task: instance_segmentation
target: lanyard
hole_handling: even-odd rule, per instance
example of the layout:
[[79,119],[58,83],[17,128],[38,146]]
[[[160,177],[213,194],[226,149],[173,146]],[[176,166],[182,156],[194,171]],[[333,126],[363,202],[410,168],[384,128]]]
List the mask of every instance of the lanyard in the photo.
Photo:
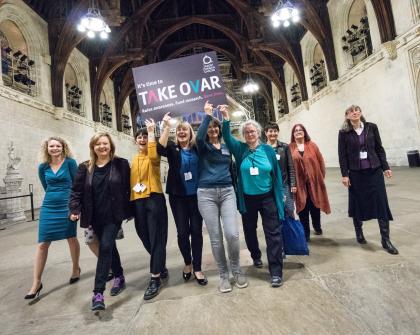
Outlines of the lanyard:
[[142,160],[140,165],[140,154],[138,154],[138,160],[137,158],[138,162],[137,171],[138,175],[137,182],[139,184],[141,184],[141,172],[143,163],[145,159],[148,156],[144,156],[145,158],[143,159]]

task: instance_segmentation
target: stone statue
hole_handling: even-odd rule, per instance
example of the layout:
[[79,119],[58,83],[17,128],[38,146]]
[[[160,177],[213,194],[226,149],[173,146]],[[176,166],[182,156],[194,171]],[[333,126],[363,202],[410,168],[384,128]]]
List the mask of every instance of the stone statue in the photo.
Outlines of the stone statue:
[[7,170],[19,170],[19,166],[22,158],[16,157],[15,152],[15,147],[13,143],[14,142],[10,142],[10,145],[8,149],[8,153],[9,161],[7,165]]

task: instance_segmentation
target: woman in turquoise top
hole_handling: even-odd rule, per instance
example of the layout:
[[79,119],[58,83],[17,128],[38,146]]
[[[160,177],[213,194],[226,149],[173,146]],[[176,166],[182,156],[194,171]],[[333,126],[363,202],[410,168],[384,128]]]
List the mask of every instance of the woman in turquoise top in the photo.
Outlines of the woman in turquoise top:
[[72,185],[77,169],[77,164],[75,160],[71,158],[71,153],[68,145],[66,141],[59,137],[50,137],[43,143],[42,147],[43,163],[39,165],[38,172],[41,183],[45,191],[45,196],[40,210],[39,225],[38,244],[35,256],[34,275],[32,287],[24,299],[32,299],[39,295],[42,288],[41,278],[46,262],[48,254],[48,249],[52,241],[67,239],[70,249],[73,266],[70,284],[77,282],[80,276],[79,260],[80,248],[76,235],[77,224],[69,220],[69,211],[68,204]]
[[241,133],[245,140],[245,144],[233,138],[230,132],[230,123],[227,109],[221,109],[224,118],[222,130],[223,137],[227,146],[235,158],[238,178],[237,189],[238,206],[241,213],[246,243],[256,267],[262,267],[261,254],[256,233],[258,216],[258,211],[261,216],[267,247],[267,255],[272,287],[278,287],[282,285],[283,252],[283,242],[281,220],[284,216],[283,190],[282,177],[275,151],[268,145],[260,142],[261,132],[261,126],[254,120],[245,121],[241,126]]

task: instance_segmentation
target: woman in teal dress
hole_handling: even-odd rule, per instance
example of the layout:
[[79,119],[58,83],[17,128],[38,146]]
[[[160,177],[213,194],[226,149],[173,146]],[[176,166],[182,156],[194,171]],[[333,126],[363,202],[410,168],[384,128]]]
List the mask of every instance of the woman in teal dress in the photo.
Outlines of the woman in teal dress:
[[38,241],[35,257],[33,285],[24,299],[32,299],[38,296],[42,288],[41,278],[47,259],[49,247],[52,241],[67,239],[69,245],[73,266],[72,271],[72,275],[69,281],[71,285],[79,280],[80,274],[79,262],[80,248],[76,235],[77,224],[69,219],[69,209],[68,205],[72,184],[77,171],[77,163],[71,156],[68,144],[64,139],[57,137],[50,137],[43,143],[42,147],[43,163],[39,165],[38,172],[41,183],[45,191],[45,196],[40,211]]

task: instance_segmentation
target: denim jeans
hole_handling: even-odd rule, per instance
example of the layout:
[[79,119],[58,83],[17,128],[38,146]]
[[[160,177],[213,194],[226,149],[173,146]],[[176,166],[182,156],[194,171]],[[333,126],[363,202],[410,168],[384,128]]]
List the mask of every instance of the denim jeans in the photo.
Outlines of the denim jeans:
[[94,226],[93,229],[98,239],[99,245],[99,253],[96,270],[95,280],[94,293],[103,293],[105,289],[108,274],[110,267],[116,278],[123,275],[123,269],[121,265],[120,257],[117,249],[115,240],[118,232],[121,226],[120,224],[108,223],[103,226]]
[[[179,249],[183,257],[185,265],[189,265],[192,263],[194,272],[201,271],[202,253],[203,244],[202,229],[203,220],[199,212],[196,195],[180,197],[182,196],[169,195],[169,201],[174,219],[177,229],[177,237]],[[190,240],[190,235],[191,237],[191,243]]]
[[233,186],[228,187],[206,188],[199,188],[197,192],[198,206],[207,228],[210,239],[213,255],[217,264],[219,272],[221,278],[229,278],[229,272],[224,249],[223,233],[227,242],[228,253],[232,274],[241,273],[239,257],[239,227],[236,218],[237,213],[236,204],[236,198]]

